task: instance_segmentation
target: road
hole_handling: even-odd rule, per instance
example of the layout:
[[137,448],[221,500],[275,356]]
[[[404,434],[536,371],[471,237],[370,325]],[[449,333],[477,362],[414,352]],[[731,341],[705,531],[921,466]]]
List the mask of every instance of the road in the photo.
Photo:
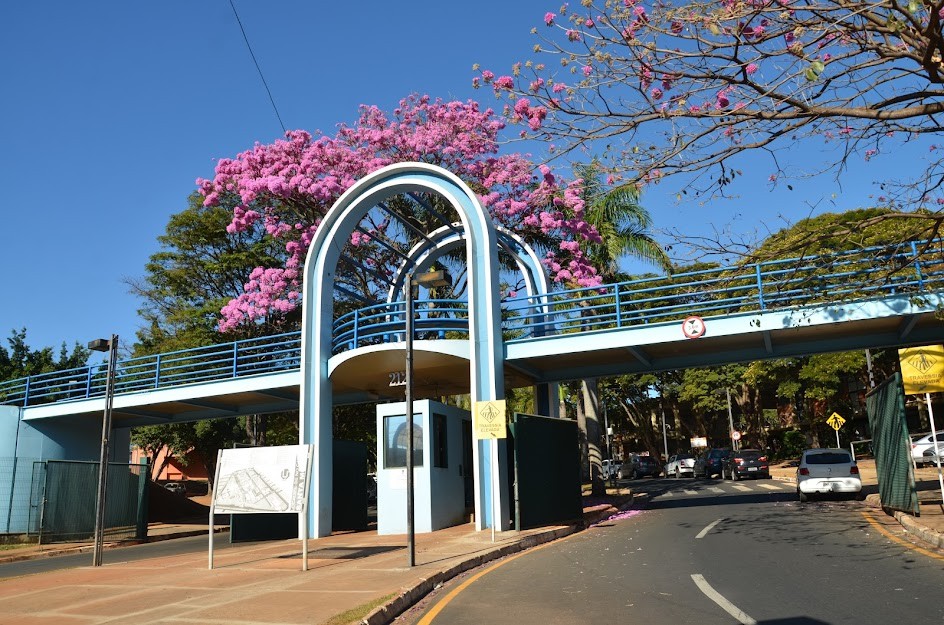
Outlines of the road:
[[516,625],[548,625],[599,622],[645,624],[698,623],[702,625],[741,623],[809,625],[855,623],[940,623],[944,618],[940,589],[944,587],[944,555],[917,549],[892,534],[896,531],[885,515],[865,515],[867,509],[855,501],[820,501],[800,505],[793,484],[768,480],[740,482],[700,479],[645,479],[632,482],[632,488],[647,500],[643,509],[626,518],[607,522],[589,530],[510,558],[456,580],[397,621],[398,625],[479,625],[483,623],[512,623]]
[[[197,536],[180,538],[117,548],[104,549],[102,553],[102,565],[196,552],[206,552],[208,548],[207,534]],[[0,564],[0,579],[47,572],[78,567],[90,566],[92,561],[92,552],[66,555]],[[228,531],[216,535],[214,550],[222,550],[230,547]]]

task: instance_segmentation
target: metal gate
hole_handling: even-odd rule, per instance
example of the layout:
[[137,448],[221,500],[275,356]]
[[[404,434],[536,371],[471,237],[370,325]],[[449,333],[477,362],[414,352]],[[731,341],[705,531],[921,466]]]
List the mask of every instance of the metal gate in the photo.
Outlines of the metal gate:
[[[34,466],[33,500],[40,500],[40,542],[90,541],[94,536],[99,463],[95,462],[55,461],[45,461],[45,470],[39,470]],[[105,539],[114,540],[140,537],[140,528],[146,526],[147,465],[109,463],[104,524]]]

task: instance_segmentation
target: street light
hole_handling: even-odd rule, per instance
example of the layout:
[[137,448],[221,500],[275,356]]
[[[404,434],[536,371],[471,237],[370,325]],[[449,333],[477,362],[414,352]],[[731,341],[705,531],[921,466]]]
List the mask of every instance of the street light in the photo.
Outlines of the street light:
[[407,523],[408,545],[408,560],[410,568],[415,565],[414,497],[414,457],[413,388],[413,378],[414,286],[441,287],[451,284],[451,280],[448,273],[444,270],[434,270],[415,276],[412,271],[407,274],[406,279],[405,328],[406,346],[405,396],[407,429],[407,457],[406,461],[407,481]]
[[114,379],[117,359],[118,335],[113,334],[110,340],[102,339],[97,339],[88,343],[88,348],[94,351],[109,352],[109,357],[106,375],[106,398],[102,426],[101,450],[97,491],[93,555],[93,566],[101,566],[105,516],[105,510],[107,479],[107,469],[113,398],[114,394]]

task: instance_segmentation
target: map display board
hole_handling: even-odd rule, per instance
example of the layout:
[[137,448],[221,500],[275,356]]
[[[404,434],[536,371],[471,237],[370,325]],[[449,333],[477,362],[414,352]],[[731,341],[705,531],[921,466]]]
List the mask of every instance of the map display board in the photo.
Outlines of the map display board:
[[213,506],[215,514],[266,513],[303,513],[307,499],[307,478],[309,471],[310,445],[267,447],[225,449],[220,451],[217,470],[218,474],[213,496]]

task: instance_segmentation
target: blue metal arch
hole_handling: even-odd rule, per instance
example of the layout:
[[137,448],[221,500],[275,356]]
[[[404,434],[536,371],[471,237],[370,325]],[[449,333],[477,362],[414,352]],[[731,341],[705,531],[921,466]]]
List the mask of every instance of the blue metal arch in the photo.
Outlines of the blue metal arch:
[[[504,394],[503,353],[498,292],[497,237],[490,218],[469,187],[453,174],[439,167],[420,163],[402,163],[388,166],[365,177],[343,194],[325,216],[312,243],[305,263],[301,355],[300,437],[303,443],[313,444],[316,452],[312,478],[313,489],[309,514],[312,533],[320,538],[331,533],[332,449],[332,393],[328,370],[328,361],[332,352],[333,291],[335,272],[343,248],[357,225],[373,207],[391,197],[412,192],[434,192],[445,198],[457,212],[467,237],[466,254],[469,271],[471,398],[473,402],[502,399]],[[498,510],[490,510],[491,493],[482,487],[492,483],[491,470],[504,472],[497,453],[486,454],[484,444],[474,446],[476,525],[482,530],[488,522],[507,530],[507,518],[508,492],[500,493]]]

